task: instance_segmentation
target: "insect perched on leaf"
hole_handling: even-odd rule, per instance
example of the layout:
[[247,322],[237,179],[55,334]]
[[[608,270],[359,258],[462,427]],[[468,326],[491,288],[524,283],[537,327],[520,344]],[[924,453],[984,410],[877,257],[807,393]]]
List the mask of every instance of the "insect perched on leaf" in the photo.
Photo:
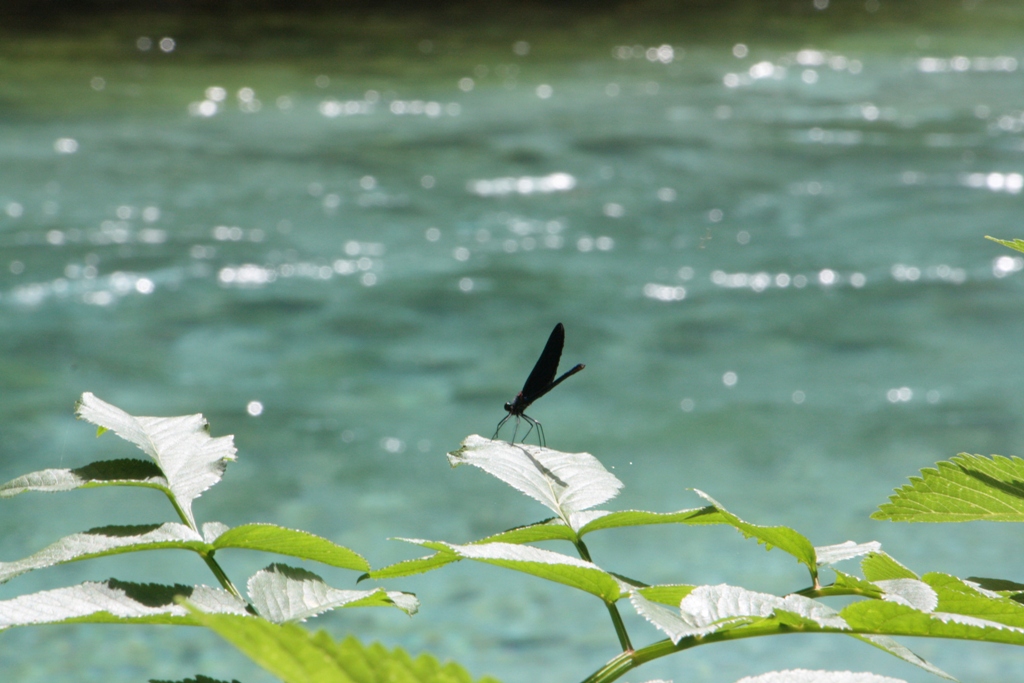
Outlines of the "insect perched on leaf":
[[579,363],[556,379],[555,378],[564,344],[565,332],[562,323],[558,323],[553,330],[539,358],[520,392],[509,402],[505,403],[504,408],[508,413],[498,424],[492,439],[496,438],[502,426],[512,417],[516,417],[516,426],[511,440],[514,444],[519,425],[520,418],[528,423],[530,427],[524,436],[524,441],[531,431],[536,427],[540,445],[545,447],[546,441],[543,428],[540,422],[525,414],[525,410],[534,402],[569,377],[584,369],[585,365]]

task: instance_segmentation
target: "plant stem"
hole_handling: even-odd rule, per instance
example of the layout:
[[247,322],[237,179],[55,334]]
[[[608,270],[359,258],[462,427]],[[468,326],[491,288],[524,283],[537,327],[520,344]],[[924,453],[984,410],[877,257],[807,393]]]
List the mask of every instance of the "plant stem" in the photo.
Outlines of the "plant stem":
[[213,550],[208,553],[200,553],[208,566],[217,578],[221,585],[236,598],[245,603],[251,610],[251,607],[231,581],[219,564],[213,557]]
[[[633,648],[626,628],[616,604],[606,602],[605,604],[608,611],[624,654],[633,652]],[[578,538],[573,542],[582,560],[592,562],[589,552],[582,539]]]
[[624,652],[614,658],[601,668],[583,681],[583,683],[611,683],[629,671],[653,660],[703,644],[758,636],[775,635],[794,632],[784,626],[777,624],[757,625],[700,636],[684,637],[674,645],[671,640],[666,639],[637,650]]
[[[203,557],[204,561],[218,580],[222,587],[247,606],[251,610],[252,608],[248,601],[247,602],[229,578],[221,566],[216,561],[213,556],[213,550],[206,552],[198,553]],[[181,519],[183,523],[189,527],[195,532],[201,536],[201,534],[194,521],[189,518],[185,513],[184,509],[180,506],[173,493],[168,489],[162,489]]]

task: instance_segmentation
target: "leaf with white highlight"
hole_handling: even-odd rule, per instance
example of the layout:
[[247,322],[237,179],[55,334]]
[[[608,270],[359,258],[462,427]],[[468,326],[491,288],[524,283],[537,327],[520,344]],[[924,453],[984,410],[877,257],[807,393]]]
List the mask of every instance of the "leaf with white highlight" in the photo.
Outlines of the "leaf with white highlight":
[[917,579],[891,579],[875,581],[874,584],[883,590],[882,599],[911,607],[924,612],[932,612],[938,607],[938,594],[927,584]]
[[1024,628],[1024,606],[1016,600],[991,591],[981,589],[978,585],[951,575],[939,573],[928,573],[922,578],[938,595],[936,614],[948,619],[952,615],[960,615],[965,618],[972,619],[976,625],[994,625],[999,624],[1016,628]]
[[940,637],[1024,645],[1024,628],[1008,626],[995,621],[948,613],[927,613],[898,603],[878,600],[865,600],[852,603],[842,609],[841,614],[854,629],[863,633],[931,637]]
[[768,618],[773,616],[777,610],[792,614],[820,628],[834,630],[845,630],[849,628],[844,619],[833,609],[815,600],[796,594],[791,594],[783,597],[752,591],[738,587],[723,584],[715,586],[700,586],[683,599],[680,606],[684,619],[698,626],[704,626],[719,623],[725,620],[752,617]]
[[865,672],[833,671],[795,669],[771,672],[739,679],[736,683],[907,683],[903,680]]
[[877,552],[881,550],[881,543],[874,541],[858,544],[853,541],[847,541],[839,544],[815,547],[815,552],[818,566],[828,565],[868,554],[872,552]]
[[630,601],[637,613],[666,635],[676,644],[684,637],[708,635],[730,624],[715,624],[700,626],[693,624],[682,615],[678,609],[671,609],[647,599],[637,591],[630,594]]
[[82,395],[75,412],[78,417],[115,433],[139,447],[156,462],[164,476],[178,506],[191,526],[196,526],[191,507],[193,501],[221,479],[227,462],[235,459],[236,450],[231,436],[213,438],[209,435],[207,422],[201,414],[173,417],[135,417],[87,392]]
[[380,588],[372,590],[344,590],[331,587],[319,576],[306,570],[278,564],[273,564],[251,576],[247,586],[249,595],[258,613],[263,617],[275,623],[302,621],[335,608],[365,606],[395,606],[411,615],[417,611],[419,603],[415,596],[395,591],[388,592]]
[[615,601],[623,594],[623,586],[618,579],[594,564],[580,559],[535,547],[504,543],[495,543],[460,545],[441,542],[410,539],[400,539],[462,558],[478,561],[503,567],[574,587],[600,597],[610,604]]
[[702,636],[722,630],[742,627],[752,623],[774,618],[782,624],[808,630],[845,631],[850,628],[835,610],[817,601],[795,594],[780,597],[723,584],[716,586],[697,586],[681,600],[679,611],[670,610],[644,597],[641,590],[631,592],[630,599],[639,614],[665,633],[676,643],[683,637]]
[[574,514],[605,502],[615,497],[624,484],[606,470],[596,458],[588,453],[565,453],[545,448],[490,440],[478,435],[471,435],[464,440],[461,448],[448,454],[449,462],[453,467],[464,464],[476,466],[543,504],[562,518],[567,524],[571,524]]
[[25,595],[0,602],[0,629],[16,626],[73,622],[78,623],[125,623],[134,622],[164,624],[196,624],[187,610],[175,601],[180,598],[186,598],[199,609],[211,613],[245,615],[247,606],[224,590],[203,586],[164,585],[131,583],[111,579],[104,582],[89,582],[74,586]]
[[707,494],[697,489],[692,490],[711,504],[721,516],[724,523],[730,524],[746,537],[753,537],[760,543],[765,544],[767,550],[771,550],[774,546],[791,555],[808,568],[813,579],[817,582],[817,559],[815,549],[807,538],[793,529],[783,526],[765,526],[753,524],[745,521],[728,511],[716,501]]
[[85,559],[135,551],[172,548],[186,548],[198,551],[207,549],[203,539],[194,531],[185,525],[176,523],[167,523],[160,525],[111,526],[95,528],[88,531],[67,536],[29,557],[14,562],[0,562],[0,584],[28,571]]
[[103,486],[138,486],[155,488],[169,492],[167,481],[154,462],[136,459],[116,459],[118,460],[99,461],[74,469],[47,469],[20,476],[0,486],[0,498],[9,497],[30,491],[41,492],[57,492]]

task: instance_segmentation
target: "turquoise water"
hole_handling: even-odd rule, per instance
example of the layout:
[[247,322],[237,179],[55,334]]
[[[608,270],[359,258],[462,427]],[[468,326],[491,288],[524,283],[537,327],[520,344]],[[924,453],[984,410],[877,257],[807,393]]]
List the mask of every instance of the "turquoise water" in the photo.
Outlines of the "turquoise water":
[[[564,366],[583,361],[588,368],[532,407],[554,449],[593,452],[626,483],[615,507],[672,510],[701,504],[687,488],[700,488],[749,521],[795,526],[818,544],[875,540],[914,570],[1017,578],[1007,525],[919,526],[880,524],[866,518],[907,475],[958,452],[1015,454],[1021,441],[1022,260],[982,236],[1017,237],[1024,182],[1024,61],[1014,6],[949,7],[934,15],[897,14],[884,3],[875,11],[680,16],[596,16],[562,31],[557,17],[532,25],[318,19],[223,30],[135,18],[106,33],[27,34],[6,41],[0,90],[0,477],[132,453],[72,418],[73,401],[85,390],[139,415],[206,414],[216,435],[234,433],[240,452],[222,484],[195,503],[201,521],[269,521],[310,530],[354,548],[376,566],[419,555],[394,536],[462,542],[545,517],[545,510],[478,472],[448,469],[444,455],[472,432],[490,436],[557,321],[567,326]],[[420,615],[350,609],[311,624],[436,654],[511,682],[580,680],[616,653],[614,634],[597,601],[488,567],[460,566],[387,585],[419,593]],[[79,626],[5,632],[0,665],[18,681],[131,681],[196,675],[270,680],[200,630]],[[589,541],[597,563],[650,582],[729,583],[781,593],[806,586],[798,565],[721,529],[658,529]],[[706,647],[650,666],[626,680],[726,681],[775,668],[866,669],[919,682],[927,675],[852,641],[807,637]],[[86,491],[3,501],[1,558],[18,559],[71,532],[114,521],[167,521],[173,512],[147,492]],[[0,597],[97,578],[211,583],[196,558],[154,552],[33,573],[3,586]],[[912,648],[963,679],[1001,682],[1020,672],[1020,654],[1009,648],[912,641]],[[273,559],[235,554],[223,558],[236,583]],[[353,575],[310,566],[338,587],[350,586]],[[645,623],[629,620],[635,643],[658,639]]]

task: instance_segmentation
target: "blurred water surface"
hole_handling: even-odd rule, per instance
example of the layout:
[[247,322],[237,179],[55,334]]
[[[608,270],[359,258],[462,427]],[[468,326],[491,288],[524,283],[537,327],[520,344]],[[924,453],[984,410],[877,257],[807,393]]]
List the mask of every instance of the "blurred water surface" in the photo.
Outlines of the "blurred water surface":
[[[1021,443],[1022,260],[982,236],[1019,237],[1024,174],[1024,56],[1018,39],[1024,16],[1012,3],[936,3],[927,8],[870,1],[842,7],[735,5],[730,9],[538,15],[532,23],[470,17],[271,16],[235,21],[133,16],[7,34],[0,49],[0,471],[4,481],[27,471],[132,455],[129,448],[72,420],[73,400],[87,390],[138,415],[206,414],[216,435],[235,433],[240,458],[194,508],[202,521],[269,521],[313,531],[356,549],[376,567],[419,554],[391,536],[463,542],[544,517],[544,510],[478,472],[448,469],[444,455],[470,433],[490,434],[559,320],[568,330],[563,366],[584,361],[588,368],[531,408],[555,449],[593,452],[627,484],[614,507],[672,510],[701,504],[687,488],[702,488],[749,521],[796,526],[818,544],[875,539],[914,570],[1018,578],[1004,525],[912,526],[874,523],[866,518],[907,475],[960,451],[1014,454]],[[388,585],[420,594],[420,615],[353,610],[320,618],[316,626],[434,653],[511,682],[580,680],[616,653],[614,633],[597,601],[489,567],[460,565]],[[16,681],[101,680],[113,683],[196,675],[269,681],[219,641],[197,630],[80,626],[5,632],[0,665]],[[722,529],[656,529],[589,540],[596,562],[649,582],[732,583],[775,592],[801,589],[807,580],[795,563]],[[629,678],[724,682],[777,667],[865,669],[922,682],[928,676],[851,640],[806,638],[705,647],[658,663]],[[170,507],[147,492],[100,491],[4,500],[0,558],[20,559],[67,533],[102,524],[172,520]],[[91,579],[213,582],[196,558],[160,552],[37,572],[4,585],[0,597]],[[1020,673],[1020,655],[1009,648],[922,642],[910,645],[952,673],[976,681],[1002,681]],[[222,558],[237,582],[272,559],[236,553]],[[630,618],[635,644],[658,638],[648,625]],[[350,586],[354,576],[310,566],[338,587]]]

